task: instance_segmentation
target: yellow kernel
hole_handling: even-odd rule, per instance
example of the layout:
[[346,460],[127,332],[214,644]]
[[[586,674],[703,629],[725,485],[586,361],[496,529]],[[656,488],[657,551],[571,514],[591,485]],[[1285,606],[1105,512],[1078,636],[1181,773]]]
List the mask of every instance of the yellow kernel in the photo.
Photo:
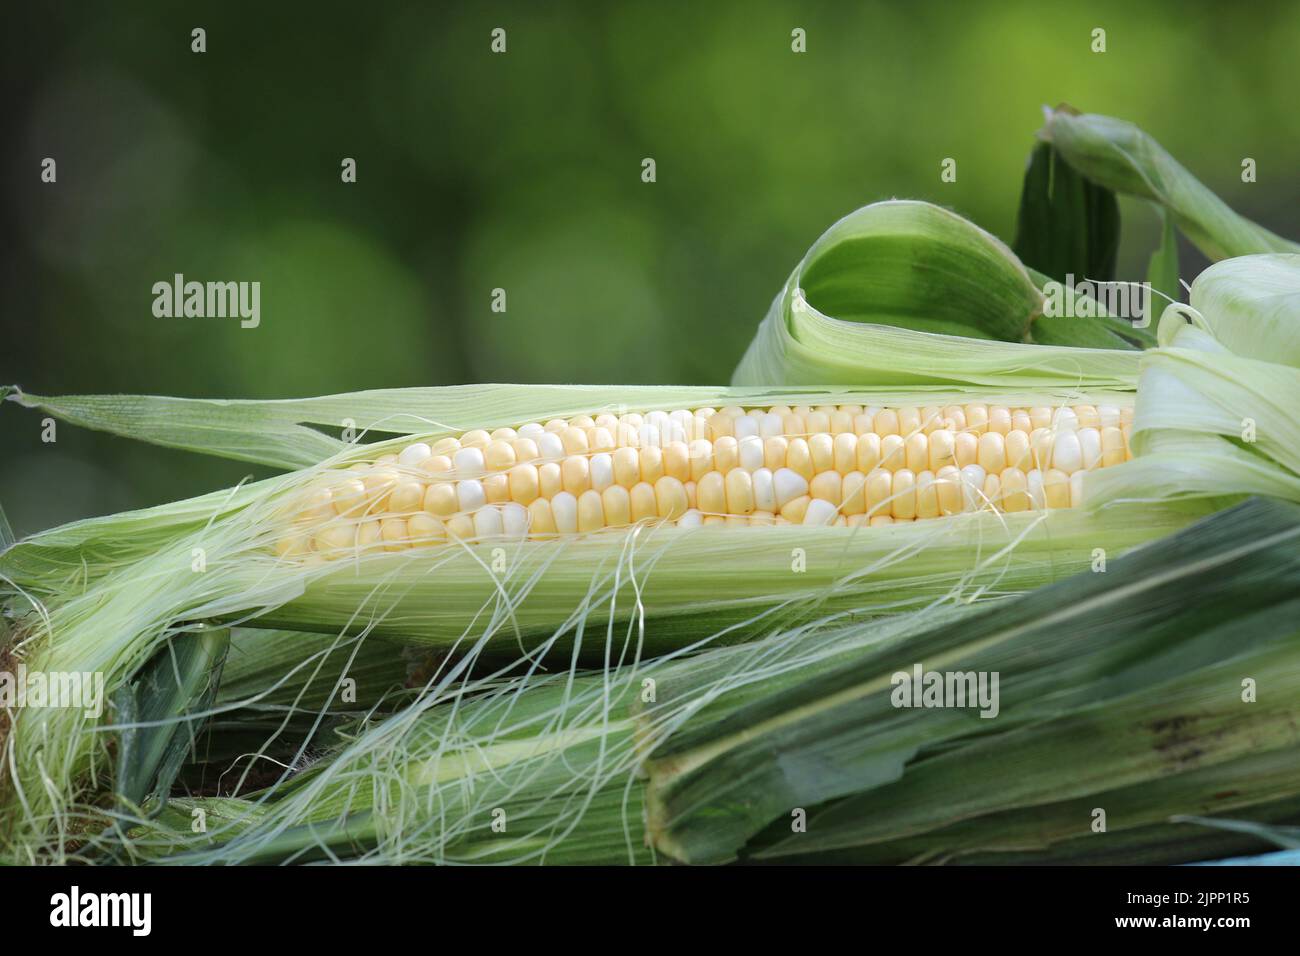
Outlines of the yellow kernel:
[[976,463],[988,473],[998,474],[1006,467],[1005,439],[1003,435],[995,431],[987,431],[979,437],[978,446],[978,451]]
[[1045,502],[1048,508],[1070,508],[1069,475],[1057,469],[1049,469],[1044,474],[1043,482]]
[[946,516],[955,515],[961,513],[963,509],[963,496],[958,469],[952,464],[939,469],[936,473],[934,482],[940,514]]
[[1012,424],[1011,410],[1004,406],[991,406],[988,411],[988,420],[989,430],[1004,435],[1011,430]]
[[687,444],[679,441],[668,442],[663,451],[663,465],[665,474],[684,482],[691,479],[691,470],[689,452]]
[[501,503],[511,500],[508,475],[501,473],[486,476],[482,482],[487,503]]
[[751,473],[742,468],[738,467],[731,470],[725,477],[726,506],[729,513],[735,515],[746,515],[754,510],[754,494]]
[[537,498],[528,505],[530,535],[537,537],[556,533],[556,527],[550,502],[544,498]]
[[452,459],[444,455],[432,455],[422,461],[418,467],[423,471],[430,475],[439,476],[445,476],[452,471],[453,467]]
[[563,490],[571,494],[576,498],[591,487],[589,461],[585,456],[575,454],[565,458],[561,466],[562,486]]
[[1101,429],[1101,441],[1102,455],[1101,464],[1103,468],[1123,463],[1127,458],[1124,438],[1119,428],[1114,426],[1108,426]]
[[688,507],[688,502],[683,484],[679,479],[665,475],[656,481],[654,488],[655,492],[657,513],[660,518],[675,520],[684,515]]
[[906,466],[906,456],[905,439],[895,433],[882,437],[881,444],[881,463],[880,467],[890,471],[895,471]]
[[810,482],[809,493],[811,497],[824,500],[836,505],[840,504],[843,491],[843,477],[838,471],[829,470],[818,473]]
[[590,451],[589,441],[586,433],[582,428],[570,426],[560,433],[561,442],[566,454],[570,456],[585,455]]
[[1002,471],[1000,478],[1002,497],[1001,509],[1007,512],[1017,512],[1029,510],[1030,504],[1027,492],[1027,479],[1024,471],[1016,467],[1008,467]]
[[830,432],[836,436],[843,434],[852,433],[853,427],[853,415],[848,412],[842,410],[838,410],[830,415]]
[[893,488],[891,504],[891,511],[894,518],[902,520],[916,518],[915,474],[906,467],[895,471],[893,475]]
[[833,443],[833,469],[845,475],[857,467],[857,451],[858,439],[856,435],[851,432],[845,431],[835,435]]
[[459,514],[445,521],[445,528],[450,538],[461,540],[470,540],[476,536],[474,522],[469,515]]
[[1028,433],[1014,428],[1005,435],[1005,458],[1008,466],[1024,470],[1028,470],[1034,467],[1033,454]]
[[716,443],[721,437],[734,436],[735,431],[734,418],[724,412],[718,412],[708,418],[708,438]]
[[398,482],[389,495],[388,502],[389,511],[400,514],[417,511],[422,507],[425,491],[424,485],[418,481],[406,479]]
[[624,527],[631,523],[631,499],[628,489],[620,485],[615,484],[608,487],[601,493],[602,502],[606,525],[610,527]]
[[386,517],[381,522],[380,530],[385,550],[392,551],[405,550],[409,544],[409,537],[406,519]]
[[879,466],[881,457],[881,443],[880,438],[877,434],[866,432],[860,434],[857,447],[857,470],[867,474]]
[[593,490],[586,490],[578,497],[577,510],[578,531],[587,532],[599,530],[605,527],[604,511],[602,498],[600,493]]
[[542,498],[553,499],[555,495],[563,491],[563,476],[560,464],[553,462],[547,462],[538,467],[539,481],[539,492]]
[[883,409],[874,415],[874,430],[882,439],[888,435],[900,435],[900,423],[898,411],[891,409]]
[[929,463],[929,438],[922,432],[918,430],[910,434],[905,440],[905,457],[906,467],[914,472],[925,470]]
[[795,438],[790,440],[787,454],[786,467],[810,481],[815,473],[813,466],[808,440],[801,438]]
[[661,448],[656,446],[648,446],[640,450],[640,473],[642,481],[653,484],[664,475],[663,452]]
[[412,547],[422,547],[446,541],[446,530],[442,521],[424,512],[418,512],[407,519],[407,528]]
[[834,451],[833,436],[824,432],[820,432],[809,437],[808,444],[814,474],[832,469],[834,465]]
[[713,451],[715,468],[724,473],[739,466],[739,446],[735,437],[725,436],[715,440],[713,444]]
[[465,433],[460,440],[461,448],[484,448],[490,441],[490,436],[487,431],[480,429],[476,429]]
[[491,470],[505,470],[517,463],[515,451],[508,441],[498,440],[489,443],[484,450],[485,467]]
[[613,452],[612,459],[615,481],[620,485],[629,489],[640,481],[640,454],[636,448],[622,447]]
[[780,510],[780,515],[792,524],[801,524],[812,500],[808,495],[802,495],[787,502]]
[[361,521],[357,527],[357,546],[359,551],[374,551],[383,546],[382,528],[380,520],[374,518]]
[[434,516],[445,517],[452,515],[458,510],[458,504],[455,484],[451,482],[439,482],[430,485],[425,494],[423,505],[425,511]]
[[935,429],[928,437],[929,443],[929,451],[927,463],[928,468],[937,473],[941,468],[955,464],[955,445],[953,432],[945,428]]
[[919,408],[909,406],[898,409],[899,429],[899,434],[905,438],[921,431],[921,413]]
[[938,491],[934,474],[928,470],[923,470],[916,474],[916,518],[921,519],[927,519],[939,517],[940,513],[938,498]]
[[630,490],[631,518],[634,523],[657,517],[657,502],[654,487],[647,482],[640,482]]
[[779,468],[784,467],[788,456],[789,440],[784,436],[774,436],[764,439],[764,466],[773,471]]
[[538,468],[531,464],[520,464],[511,469],[508,476],[510,498],[516,502],[527,506],[538,497],[540,487],[539,480]]
[[867,514],[888,514],[891,507],[888,499],[892,493],[893,481],[891,472],[882,468],[878,468],[867,475],[866,482]]
[[841,513],[850,516],[862,514],[866,511],[866,491],[865,487],[866,477],[864,473],[855,470],[849,472],[843,476],[841,495]]

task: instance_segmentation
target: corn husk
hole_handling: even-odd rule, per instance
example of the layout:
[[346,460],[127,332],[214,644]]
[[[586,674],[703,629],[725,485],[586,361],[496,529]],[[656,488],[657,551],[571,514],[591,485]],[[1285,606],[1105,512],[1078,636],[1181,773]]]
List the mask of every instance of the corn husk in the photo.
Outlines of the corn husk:
[[1085,485],[1090,501],[1260,494],[1300,501],[1300,426],[1293,412],[1300,400],[1300,255],[1257,255],[1228,260],[1211,266],[1193,282],[1189,307],[1171,306],[1162,317],[1158,331],[1160,347],[1144,353],[1133,430],[1133,461],[1088,476]]
[[1120,334],[1132,327],[1113,318],[1076,318],[1052,321],[1051,345],[1033,345],[1035,323],[1041,320],[1044,298],[1034,278],[1004,243],[950,211],[920,201],[889,201],[865,207],[837,222],[813,245],[776,298],[732,377],[735,385],[783,384],[1016,385],[1023,387],[1133,387],[1138,355]]
[[[804,682],[731,709],[723,699],[655,748],[647,764],[649,829],[655,846],[676,859],[716,863],[742,856],[771,860],[828,854],[837,859],[900,862],[1002,852],[1046,859],[1086,842],[1103,854],[1112,833],[1159,826],[1175,813],[1240,814],[1246,807],[1300,799],[1300,765],[1294,758],[1300,702],[1300,654],[1296,649],[1300,559],[1300,507],[1257,499],[1113,563],[1104,574],[1084,574],[976,616],[914,634]],[[916,661],[930,669],[1001,673],[999,716],[987,721],[964,709],[900,709],[891,705],[892,674],[910,671]],[[1093,808],[1106,810],[1106,833],[1092,833]],[[807,830],[792,833],[791,813],[806,811]],[[1248,678],[1260,694],[1248,703],[1242,690]],[[661,685],[661,699],[673,697],[674,687]],[[640,721],[652,733],[653,712]]]
[[1080,114],[1066,106],[1049,112],[1040,135],[1054,146],[1073,167],[1096,183],[1123,194],[1152,201],[1166,210],[1181,231],[1211,260],[1271,252],[1300,252],[1300,246],[1237,214],[1166,151],[1153,138],[1132,123],[1096,114]]

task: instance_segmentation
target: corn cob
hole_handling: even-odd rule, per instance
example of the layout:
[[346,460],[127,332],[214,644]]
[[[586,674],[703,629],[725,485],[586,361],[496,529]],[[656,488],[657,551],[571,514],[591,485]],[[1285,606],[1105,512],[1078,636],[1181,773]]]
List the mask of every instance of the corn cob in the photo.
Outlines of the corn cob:
[[1085,472],[1128,461],[1132,409],[1103,405],[1013,407],[975,403],[966,405],[887,407],[852,405],[731,407],[561,418],[405,445],[402,450],[326,473],[290,511],[275,548],[282,557],[328,560],[362,551],[396,551],[460,540],[545,538],[655,522],[686,527],[717,524],[743,526],[784,524],[874,526],[987,510],[1010,512],[1078,506]]

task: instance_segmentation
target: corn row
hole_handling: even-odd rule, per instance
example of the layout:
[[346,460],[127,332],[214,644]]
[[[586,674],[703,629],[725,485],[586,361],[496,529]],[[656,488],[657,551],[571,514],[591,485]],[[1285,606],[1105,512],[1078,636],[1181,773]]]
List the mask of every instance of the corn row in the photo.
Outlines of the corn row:
[[329,559],[364,549],[402,550],[460,539],[546,537],[619,528],[650,521],[689,527],[710,524],[741,526],[785,524],[862,526],[935,518],[986,509],[1012,512],[1078,505],[1083,472],[1128,461],[1132,409],[1111,406],[1013,407],[970,404],[939,407],[783,406],[749,410],[731,407],[561,419],[408,444],[403,450],[329,474],[295,508],[275,549],[283,556]]

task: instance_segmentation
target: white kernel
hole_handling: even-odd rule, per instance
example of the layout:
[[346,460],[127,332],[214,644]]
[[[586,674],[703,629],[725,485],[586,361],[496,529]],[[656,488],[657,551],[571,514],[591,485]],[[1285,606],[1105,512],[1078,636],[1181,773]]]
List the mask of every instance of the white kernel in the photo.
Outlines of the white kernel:
[[458,508],[462,511],[470,511],[482,507],[486,502],[486,493],[481,481],[474,479],[458,481],[456,488]]
[[551,508],[557,532],[562,534],[569,533],[576,533],[578,529],[578,515],[577,500],[575,496],[568,492],[559,492],[551,500]]
[[773,482],[776,505],[778,509],[782,508],[791,501],[807,493],[809,485],[807,479],[798,473],[788,468],[780,468],[773,475]]
[[759,437],[759,423],[757,419],[750,415],[745,415],[734,419],[734,434],[738,441],[747,437]]
[[740,438],[738,445],[739,466],[751,472],[763,466],[764,460],[764,448],[763,439],[755,435]]
[[474,533],[477,538],[483,538],[500,537],[503,532],[503,522],[500,510],[495,507],[483,507],[474,513],[473,517]]
[[589,464],[590,480],[592,489],[599,492],[603,491],[614,483],[614,475],[612,457],[609,453],[602,453],[591,456]]
[[753,470],[752,481],[755,511],[763,512],[775,512],[777,509],[773,475],[769,469],[764,467]]
[[559,460],[566,456],[562,441],[555,432],[545,432],[536,439],[540,455],[544,460]]
[[456,451],[453,457],[453,464],[458,473],[465,475],[478,475],[483,473],[486,469],[484,454],[480,447],[462,448]]
[[838,516],[838,509],[836,505],[823,499],[814,498],[810,502],[804,516],[803,525],[828,525],[833,523]]
[[503,530],[507,537],[518,539],[526,537],[529,525],[527,508],[518,503],[512,502],[504,505],[501,510]]
[[432,456],[432,451],[429,445],[421,441],[408,446],[399,453],[397,461],[398,465],[407,468],[415,467],[425,460]]

